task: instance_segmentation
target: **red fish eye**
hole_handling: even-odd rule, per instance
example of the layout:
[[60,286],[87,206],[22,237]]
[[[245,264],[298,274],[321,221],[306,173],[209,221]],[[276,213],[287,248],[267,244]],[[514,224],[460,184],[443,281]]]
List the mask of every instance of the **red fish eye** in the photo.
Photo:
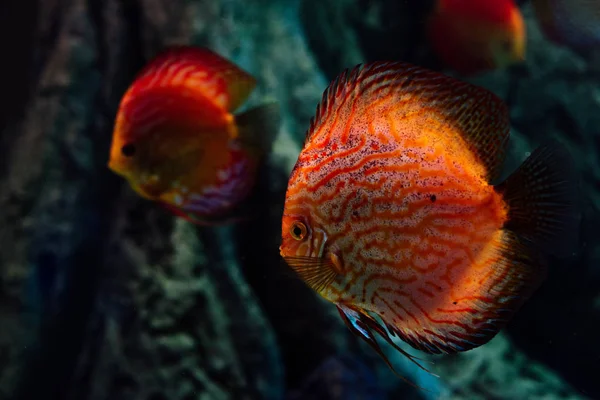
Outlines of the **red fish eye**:
[[131,143],[128,143],[123,146],[121,150],[122,154],[127,157],[130,157],[134,155],[136,150],[135,146]]
[[302,240],[306,236],[307,230],[306,226],[301,222],[297,221],[292,224],[292,225],[290,229],[290,233],[292,237],[296,240]]

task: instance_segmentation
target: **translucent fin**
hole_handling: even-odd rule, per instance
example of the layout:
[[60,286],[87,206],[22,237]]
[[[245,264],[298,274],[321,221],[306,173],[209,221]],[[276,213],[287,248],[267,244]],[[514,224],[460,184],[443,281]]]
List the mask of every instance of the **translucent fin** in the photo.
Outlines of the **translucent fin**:
[[407,113],[417,107],[428,112],[438,122],[446,123],[454,127],[449,132],[459,131],[461,136],[451,139],[458,140],[463,139],[471,150],[486,167],[488,181],[496,179],[499,174],[507,148],[510,130],[509,112],[503,101],[491,92],[485,89],[427,69],[401,62],[374,62],[357,66],[350,71],[346,70],[333,81],[325,91],[307,133],[306,140],[310,138],[327,119],[336,117],[341,106],[345,103],[359,98],[368,103],[375,102],[382,97],[392,97],[397,101],[396,105],[397,109],[407,108]]
[[280,121],[279,106],[275,103],[268,103],[249,110],[235,117],[236,123],[238,130],[238,136],[237,140],[246,148],[252,150],[255,154],[262,155],[269,153],[279,130]]
[[567,256],[575,250],[579,239],[578,235],[580,219],[579,210],[579,193],[577,172],[567,151],[563,146],[556,142],[552,142],[535,150],[527,160],[504,182],[496,187],[497,191],[502,194],[509,207],[509,216],[505,227],[530,242],[543,252],[560,256]]
[[285,262],[291,267],[306,284],[318,293],[331,284],[338,274],[332,263],[326,259],[315,257],[284,257]]
[[355,334],[367,342],[377,353],[397,376],[412,386],[421,390],[430,391],[427,389],[419,386],[404,377],[397,372],[379,345],[373,333],[374,330],[377,333],[398,351],[414,363],[421,369],[437,377],[440,377],[432,373],[415,360],[420,360],[406,352],[392,341],[385,329],[372,317],[367,314],[345,305],[338,304],[337,308],[346,326]]

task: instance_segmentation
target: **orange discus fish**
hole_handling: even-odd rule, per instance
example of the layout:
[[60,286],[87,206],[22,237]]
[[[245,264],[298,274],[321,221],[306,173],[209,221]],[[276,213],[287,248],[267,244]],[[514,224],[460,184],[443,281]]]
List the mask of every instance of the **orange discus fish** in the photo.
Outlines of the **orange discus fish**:
[[576,50],[583,50],[600,45],[600,0],[532,0],[534,10],[543,32],[547,38],[557,44],[566,45]]
[[310,287],[335,304],[348,327],[364,339],[388,362],[375,340],[375,332],[394,345],[390,337],[396,335],[416,349],[429,353],[455,353],[478,347],[492,339],[544,279],[544,253],[569,254],[577,234],[577,181],[567,152],[556,143],[538,148],[510,177],[496,186],[489,183],[498,177],[509,139],[508,109],[501,100],[487,90],[426,69],[399,62],[373,62],[343,73],[328,87],[307,132],[306,141],[289,179],[282,221],[281,256]]
[[223,223],[239,218],[240,205],[252,189],[259,160],[268,151],[277,129],[273,123],[277,121],[275,104],[265,105],[236,116],[232,114],[250,94],[256,83],[255,78],[209,49],[182,46],[169,49],[158,55],[144,68],[123,97],[118,110],[110,153],[109,168],[129,181],[133,189],[143,197],[158,202],[176,214],[199,224]]
[[462,74],[469,75],[497,68],[502,68],[515,63],[523,61],[525,57],[526,37],[525,24],[521,13],[517,5],[511,0],[437,0],[436,6],[428,22],[427,31],[433,49],[441,60],[449,67]]

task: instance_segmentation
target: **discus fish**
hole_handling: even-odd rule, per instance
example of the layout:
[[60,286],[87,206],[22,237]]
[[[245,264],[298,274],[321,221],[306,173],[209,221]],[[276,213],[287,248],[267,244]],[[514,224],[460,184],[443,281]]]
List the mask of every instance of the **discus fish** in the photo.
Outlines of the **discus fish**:
[[521,12],[512,0],[496,0],[492,1],[470,0],[438,0],[435,8],[428,21],[427,32],[432,47],[442,62],[459,73],[465,75],[469,75],[497,68],[502,68],[524,60],[526,48],[526,33],[524,21]]
[[575,50],[583,50],[600,45],[600,0],[532,0],[533,8],[541,28],[543,32],[548,39],[556,44],[569,46]]
[[248,98],[257,81],[245,71],[208,49],[185,46],[171,48],[156,56],[140,73],[121,100],[116,119],[108,167],[129,181],[132,188],[144,198],[158,202],[176,214],[198,224],[206,225],[229,222],[246,217],[239,214],[240,205],[250,192],[255,181],[257,167],[261,158],[267,153],[276,132],[277,109],[274,104],[263,105],[236,116],[231,114]]
[[400,62],[373,62],[343,73],[327,87],[308,130],[304,146],[289,178],[282,220],[281,256],[306,284],[335,305],[349,329],[367,341],[392,368],[376,341],[375,332],[416,363],[415,358],[394,344],[391,337],[396,335],[416,349],[429,353],[457,353],[483,345],[496,335],[544,279],[546,252],[566,256],[575,243],[578,223],[577,180],[567,152],[559,144],[548,144],[537,149],[512,175],[497,185],[489,184],[498,178],[509,140],[509,111],[500,99],[487,90],[426,69]]

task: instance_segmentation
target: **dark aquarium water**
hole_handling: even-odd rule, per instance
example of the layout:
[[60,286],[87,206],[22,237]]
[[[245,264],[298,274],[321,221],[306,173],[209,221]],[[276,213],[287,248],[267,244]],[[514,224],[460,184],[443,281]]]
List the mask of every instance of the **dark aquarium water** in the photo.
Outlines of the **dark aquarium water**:
[[600,248],[597,229],[600,224],[600,0],[2,0],[0,7],[0,261],[0,400],[193,400],[600,399]]

